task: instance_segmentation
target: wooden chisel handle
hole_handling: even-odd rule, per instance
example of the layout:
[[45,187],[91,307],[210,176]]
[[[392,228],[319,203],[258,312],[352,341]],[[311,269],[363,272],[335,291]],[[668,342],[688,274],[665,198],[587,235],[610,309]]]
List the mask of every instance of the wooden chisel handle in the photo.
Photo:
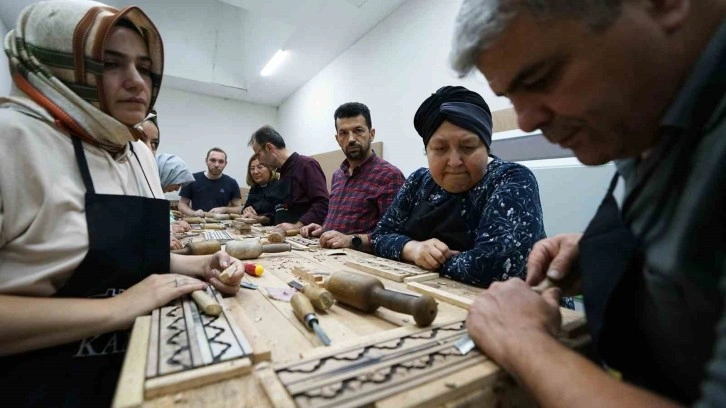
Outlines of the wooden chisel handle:
[[309,298],[313,306],[319,310],[324,311],[330,309],[334,303],[335,300],[332,294],[327,290],[316,285],[305,285],[301,290],[302,293]]
[[437,304],[433,297],[426,295],[408,295],[403,293],[387,290],[376,286],[371,292],[371,299],[372,303],[397,312],[412,315],[417,325],[423,327],[430,325],[436,317],[437,313]]
[[192,292],[191,296],[199,308],[201,310],[206,314],[212,316],[219,316],[222,311],[222,307],[209,295],[204,291],[199,290]]

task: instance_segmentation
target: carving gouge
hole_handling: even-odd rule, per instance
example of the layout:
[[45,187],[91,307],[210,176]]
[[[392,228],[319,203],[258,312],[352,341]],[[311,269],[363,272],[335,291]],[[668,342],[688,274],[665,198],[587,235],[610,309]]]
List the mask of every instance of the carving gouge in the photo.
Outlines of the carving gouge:
[[310,301],[303,293],[298,292],[295,293],[290,301],[295,315],[305,326],[315,332],[319,339],[325,346],[329,346],[332,343],[320,326],[312,305]]
[[328,310],[334,303],[334,297],[329,291],[316,285],[304,285],[294,280],[290,281],[288,285],[307,296],[313,306],[317,309],[323,311]]
[[454,343],[454,345],[459,352],[463,355],[467,354],[476,347],[474,341],[470,338],[468,334],[464,334],[458,339]]

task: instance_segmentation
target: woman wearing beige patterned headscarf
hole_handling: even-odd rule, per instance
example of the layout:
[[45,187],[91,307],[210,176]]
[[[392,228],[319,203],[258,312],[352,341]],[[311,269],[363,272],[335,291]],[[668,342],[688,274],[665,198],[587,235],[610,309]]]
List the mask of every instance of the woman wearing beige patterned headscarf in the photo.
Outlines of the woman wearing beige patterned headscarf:
[[0,99],[0,328],[0,384],[5,400],[18,405],[58,406],[79,405],[109,405],[121,366],[129,330],[137,316],[144,315],[178,297],[211,284],[225,294],[237,293],[241,276],[235,276],[227,285],[218,280],[219,271],[236,260],[222,253],[194,258],[169,254],[168,202],[164,199],[154,158],[138,139],[140,135],[133,125],[144,120],[158,93],[163,70],[163,50],[160,35],[146,15],[136,6],[118,10],[99,3],[84,1],[56,1],[37,3],[25,9],[4,42],[14,84],[10,97]]

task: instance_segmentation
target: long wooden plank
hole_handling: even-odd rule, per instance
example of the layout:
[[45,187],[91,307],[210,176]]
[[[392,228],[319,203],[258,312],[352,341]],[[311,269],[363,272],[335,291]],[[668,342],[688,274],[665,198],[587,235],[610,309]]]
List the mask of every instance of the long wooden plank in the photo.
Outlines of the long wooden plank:
[[429,286],[419,282],[408,282],[406,286],[409,289],[422,294],[427,294],[435,298],[444,302],[449,303],[468,310],[473,301],[473,299],[453,294],[449,292]]
[[440,277],[439,273],[433,272],[431,273],[427,273],[416,275],[411,276],[404,278],[403,282],[405,283],[412,282],[421,282],[439,278]]
[[391,268],[384,268],[380,266],[367,264],[356,261],[346,261],[345,265],[358,270],[377,276],[397,282],[403,282],[406,277],[413,276],[413,274],[403,270]]
[[128,356],[124,361],[118,382],[112,406],[116,408],[124,408],[139,407],[143,404],[144,398],[144,384],[146,365],[146,359],[151,329],[151,316],[141,316],[136,318],[127,347],[127,352]]
[[[236,299],[256,330],[266,339],[271,350],[272,360],[279,362],[292,360],[298,358],[300,353],[313,347],[309,339],[291,326],[288,320],[271,302],[275,302],[269,299],[258,290],[253,291],[247,290],[242,290],[237,294]],[[252,282],[259,284],[259,280],[255,278]]]
[[[157,345],[153,350],[149,346],[148,352],[144,352],[147,361],[146,372],[146,377],[153,377],[159,370],[158,366],[159,360],[158,350],[160,326],[160,316],[159,318],[160,309],[158,309],[153,310],[151,316],[151,327],[150,331],[149,344],[153,345]],[[129,356],[129,352],[127,350],[127,356]]]
[[368,338],[358,345],[331,350],[328,354],[274,367],[281,381],[300,407],[357,407],[385,398],[428,382],[434,379],[452,374],[486,359],[477,349],[463,357],[452,344],[466,331],[462,320],[446,326],[439,325],[413,333],[372,342]]
[[145,398],[151,398],[181,391],[211,383],[234,376],[242,375],[250,372],[252,364],[249,358],[239,358],[234,360],[190,370],[180,372],[147,380],[145,384]]
[[435,406],[446,406],[457,407],[461,406],[484,407],[535,406],[535,402],[525,395],[523,390],[515,385],[509,376],[494,363],[487,360],[442,378],[435,379],[421,386],[410,389],[390,397],[381,399],[374,404],[376,408],[430,407]]
[[260,368],[256,369],[253,373],[259,384],[266,394],[272,405],[276,408],[295,408],[296,405],[280,381],[272,368],[268,366],[269,367]]
[[236,298],[225,298],[219,302],[224,308],[225,315],[234,320],[241,329],[251,346],[252,350],[252,361],[256,364],[265,361],[271,361],[271,349],[268,341],[266,337],[262,336],[242,309]]

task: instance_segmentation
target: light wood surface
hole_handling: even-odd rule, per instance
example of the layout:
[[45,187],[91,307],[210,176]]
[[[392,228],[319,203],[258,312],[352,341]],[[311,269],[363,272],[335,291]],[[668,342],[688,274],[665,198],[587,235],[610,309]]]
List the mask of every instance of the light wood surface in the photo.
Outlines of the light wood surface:
[[[304,374],[283,379],[281,368],[294,366],[302,361],[316,362],[343,353],[344,359],[335,363],[337,368],[364,378],[386,369],[391,364],[401,364],[416,373],[410,377],[397,375],[383,387],[376,386],[361,394],[367,406],[400,408],[419,406],[534,406],[511,378],[479,352],[452,360],[450,344],[461,332],[468,306],[482,289],[451,281],[415,266],[384,259],[353,250],[332,250],[299,243],[299,249],[291,252],[264,254],[254,261],[266,269],[260,277],[245,275],[243,281],[259,286],[257,290],[241,289],[236,296],[218,300],[227,319],[234,321],[247,339],[252,349],[252,356],[226,362],[211,370],[220,372],[206,373],[202,380],[188,372],[171,373],[177,377],[173,384],[161,380],[146,381],[144,406],[157,406],[272,407],[357,406],[359,397],[328,401],[324,404],[300,398],[300,393],[315,393],[315,385],[320,384],[322,393],[333,393],[336,383],[346,376],[329,367],[314,379]],[[328,348],[296,318],[289,302],[273,299],[269,291],[295,291],[286,283],[293,280],[317,284],[338,270],[375,277],[388,289],[411,294],[427,293],[437,299],[438,315],[430,328],[417,327],[411,316],[380,308],[370,315],[338,302],[326,312],[316,311],[320,325],[333,342]],[[146,362],[146,347],[132,335],[125,370],[141,367],[142,377]],[[384,352],[391,348],[391,358],[380,361],[352,363],[356,350],[375,346]],[[579,312],[563,312],[563,326],[575,332],[585,322]],[[417,373],[415,369],[424,363],[432,352],[446,361],[434,371]],[[118,406],[139,406],[139,396],[117,395]],[[424,331],[455,326],[459,331],[441,332],[436,340]],[[394,350],[399,338],[416,340]],[[358,265],[379,268],[379,273],[363,271]],[[253,235],[264,236],[265,228],[253,227]],[[380,270],[398,274],[388,280]],[[124,382],[119,382],[119,390],[123,389]],[[408,346],[413,354],[404,351]],[[141,331],[143,323],[136,323]],[[294,399],[289,392],[297,393]]]

